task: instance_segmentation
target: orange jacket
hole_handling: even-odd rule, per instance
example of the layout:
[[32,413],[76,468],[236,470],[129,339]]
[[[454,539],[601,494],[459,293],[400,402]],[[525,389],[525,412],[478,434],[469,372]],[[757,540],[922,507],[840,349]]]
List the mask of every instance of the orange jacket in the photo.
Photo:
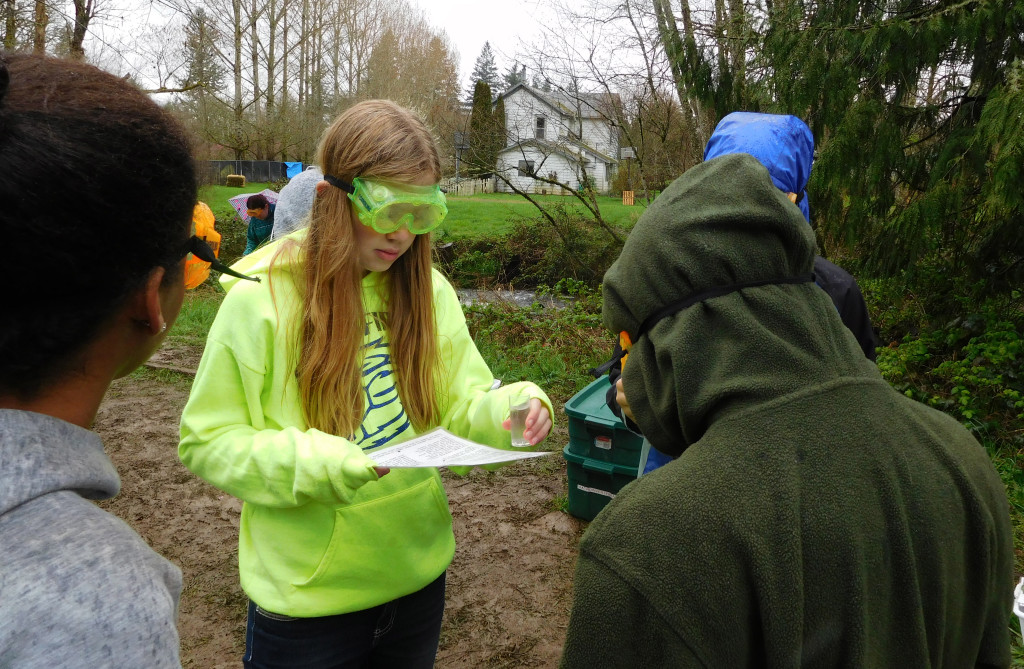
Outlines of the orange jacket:
[[[200,201],[196,204],[193,214],[192,234],[204,239],[214,251],[219,258],[219,247],[222,236],[215,229],[215,218],[212,211],[206,203]],[[193,289],[205,281],[209,274],[210,264],[190,254],[186,260],[185,275],[185,285],[187,289]]]

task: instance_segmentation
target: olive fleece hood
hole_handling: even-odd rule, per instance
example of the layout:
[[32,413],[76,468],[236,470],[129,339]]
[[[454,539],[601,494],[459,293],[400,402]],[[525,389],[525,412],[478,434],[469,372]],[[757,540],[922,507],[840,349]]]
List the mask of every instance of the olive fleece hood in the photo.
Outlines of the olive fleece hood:
[[[813,233],[800,211],[773,182],[766,168],[749,154],[729,154],[698,165],[673,182],[641,216],[603,282],[603,323],[615,333],[627,331],[634,343],[623,368],[623,387],[638,426],[656,449],[674,457],[701,438],[712,422],[734,412],[752,408],[812,385],[850,376],[879,377],[876,367],[865,358],[852,334],[846,329],[828,296],[810,280],[816,250]],[[700,301],[660,319],[638,338],[641,324],[673,303],[690,298]],[[700,299],[708,291],[728,291]],[[753,282],[766,285],[734,289]]]

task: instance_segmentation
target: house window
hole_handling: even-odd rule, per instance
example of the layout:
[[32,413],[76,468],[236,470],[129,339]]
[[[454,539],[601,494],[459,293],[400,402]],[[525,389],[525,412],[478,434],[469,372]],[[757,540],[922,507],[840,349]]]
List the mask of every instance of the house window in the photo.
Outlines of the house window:
[[535,165],[534,161],[526,160],[520,160],[518,164],[518,169],[519,175],[524,176],[533,176],[534,174]]
[[535,139],[545,139],[545,130],[546,120],[543,116],[538,116],[535,121]]

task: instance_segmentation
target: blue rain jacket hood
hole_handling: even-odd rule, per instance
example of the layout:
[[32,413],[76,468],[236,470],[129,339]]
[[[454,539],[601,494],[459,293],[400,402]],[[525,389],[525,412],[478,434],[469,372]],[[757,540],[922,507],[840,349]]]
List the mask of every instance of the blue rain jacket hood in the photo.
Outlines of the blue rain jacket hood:
[[720,121],[706,146],[704,156],[705,161],[728,154],[745,153],[752,155],[767,169],[775,186],[784,192],[802,194],[798,205],[806,220],[810,220],[806,188],[810,177],[814,148],[814,140],[811,131],[803,121],[796,116],[747,112],[733,112]]

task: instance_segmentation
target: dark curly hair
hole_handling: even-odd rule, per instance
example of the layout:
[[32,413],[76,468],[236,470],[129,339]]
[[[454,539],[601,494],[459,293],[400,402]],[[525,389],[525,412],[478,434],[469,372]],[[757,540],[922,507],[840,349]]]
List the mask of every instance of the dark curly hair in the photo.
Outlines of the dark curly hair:
[[156,266],[169,269],[164,281],[182,281],[180,268],[198,190],[189,140],[179,124],[133,85],[87,64],[28,54],[0,54],[0,238],[4,239],[0,280],[0,392],[30,398],[70,370],[78,355]]
[[249,196],[247,199],[247,209],[261,209],[265,207],[269,204],[269,200],[263,194],[260,193]]

